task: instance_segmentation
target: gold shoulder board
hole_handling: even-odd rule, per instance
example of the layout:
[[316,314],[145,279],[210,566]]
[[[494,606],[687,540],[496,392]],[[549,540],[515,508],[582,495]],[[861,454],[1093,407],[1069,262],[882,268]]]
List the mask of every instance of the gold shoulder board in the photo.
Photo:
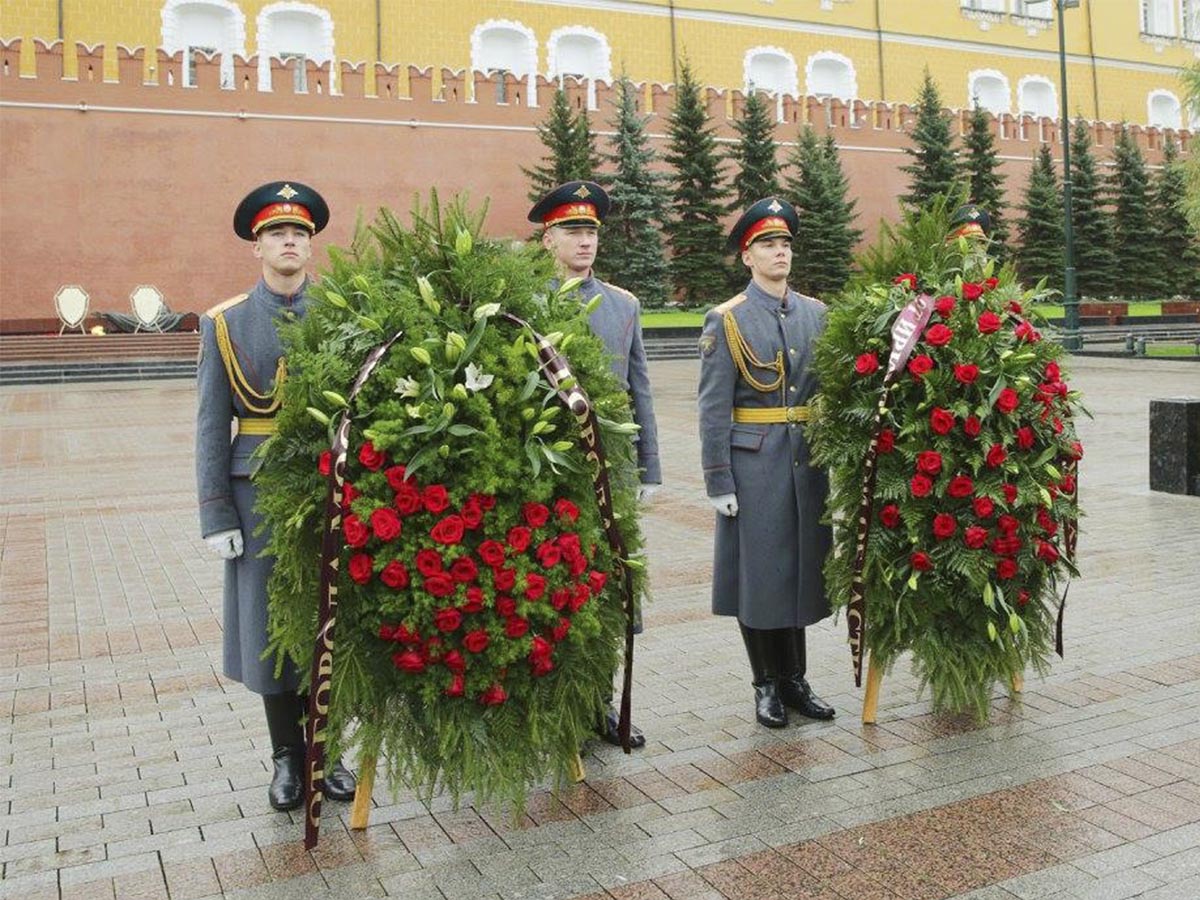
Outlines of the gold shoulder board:
[[746,295],[742,293],[724,302],[713,309],[713,311],[722,314],[731,310],[746,300]]
[[214,317],[235,306],[248,299],[248,293],[243,293],[222,302],[208,309],[205,314],[210,317]]

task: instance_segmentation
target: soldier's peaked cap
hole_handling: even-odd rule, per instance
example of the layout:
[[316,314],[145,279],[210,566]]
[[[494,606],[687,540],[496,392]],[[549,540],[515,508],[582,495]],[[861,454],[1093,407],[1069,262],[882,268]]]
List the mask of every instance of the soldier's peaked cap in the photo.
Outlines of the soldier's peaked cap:
[[772,196],[761,199],[750,206],[741,216],[729,234],[728,243],[738,251],[746,250],[756,239],[784,235],[794,237],[798,228],[798,216],[794,207],[787,201],[781,198]]
[[607,215],[611,206],[609,196],[600,185],[590,181],[576,180],[557,186],[540,199],[528,213],[528,220],[548,228],[554,226],[583,226],[598,227]]
[[321,195],[311,187],[296,181],[275,181],[260,186],[251,191],[239,204],[235,212],[233,222],[235,234],[246,240],[254,240],[260,230],[271,225],[286,223],[297,224],[307,228],[313,235],[320,232],[329,221],[329,209]]
[[966,236],[989,237],[991,232],[991,222],[990,215],[980,206],[973,204],[966,204],[957,208],[950,217],[948,238],[956,238],[960,236]]

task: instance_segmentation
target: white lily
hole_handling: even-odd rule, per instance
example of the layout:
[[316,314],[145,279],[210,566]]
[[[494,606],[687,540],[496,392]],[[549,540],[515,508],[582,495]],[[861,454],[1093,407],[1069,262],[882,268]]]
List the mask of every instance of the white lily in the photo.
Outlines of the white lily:
[[465,386],[470,390],[476,392],[483,390],[490,386],[494,380],[494,375],[490,374],[485,374],[474,362],[467,365],[465,372]]
[[406,405],[405,408],[407,414],[410,418],[419,419],[423,418],[424,416],[423,404],[416,404],[414,405]]
[[474,310],[474,319],[477,321],[483,318],[494,316],[499,312],[502,304],[493,302],[481,305]]
[[397,380],[394,392],[401,395],[402,397],[415,398],[420,395],[420,384],[416,379],[408,377],[402,377]]

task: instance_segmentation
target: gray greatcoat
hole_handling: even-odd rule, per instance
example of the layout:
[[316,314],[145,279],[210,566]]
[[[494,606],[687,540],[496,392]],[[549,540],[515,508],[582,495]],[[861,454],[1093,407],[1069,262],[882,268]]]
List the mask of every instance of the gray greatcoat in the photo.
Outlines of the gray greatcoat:
[[267,647],[268,583],[274,558],[260,556],[266,544],[266,535],[255,533],[262,519],[254,511],[256,492],[251,476],[258,463],[251,454],[267,437],[263,435],[237,434],[231,438],[232,424],[237,417],[256,416],[232,387],[218,345],[214,317],[221,314],[227,324],[231,348],[249,386],[262,395],[272,393],[277,365],[283,352],[276,325],[287,314],[304,315],[307,282],[291,297],[275,294],[261,280],[249,294],[216,306],[200,317],[201,348],[198,364],[196,450],[196,464],[201,532],[204,537],[226,530],[241,529],[245,548],[242,556],[224,563],[224,674],[257,693],[270,694],[296,689],[297,673],[289,662],[279,678],[274,677],[274,658],[260,658]]
[[618,287],[590,276],[579,285],[579,294],[582,302],[588,302],[599,293],[602,302],[589,315],[589,326],[594,335],[601,340],[610,356],[611,369],[630,396],[633,408],[633,419],[641,427],[635,439],[642,484],[658,484],[663,481],[659,454],[657,428],[640,320],[640,303],[634,295]]
[[[827,473],[811,466],[802,423],[744,424],[732,422],[733,407],[761,408],[805,405],[819,388],[811,368],[812,344],[825,327],[827,311],[822,303],[789,290],[783,303],[751,282],[744,292],[707,313],[700,342],[699,422],[703,471],[708,496],[736,493],[739,511],[735,517],[716,516],[712,606],[716,615],[736,615],[741,623],[755,629],[800,628],[830,615],[821,569],[831,545],[831,528],[820,523],[828,491]],[[757,360],[770,364],[782,351],[785,368],[784,385],[766,394],[743,378],[730,352],[723,319],[731,315]],[[751,367],[750,374],[762,383],[771,383],[776,373]]]

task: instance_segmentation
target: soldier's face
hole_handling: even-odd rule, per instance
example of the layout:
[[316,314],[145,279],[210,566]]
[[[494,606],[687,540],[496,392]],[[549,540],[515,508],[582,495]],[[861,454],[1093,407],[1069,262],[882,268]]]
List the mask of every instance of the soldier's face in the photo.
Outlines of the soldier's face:
[[791,239],[785,234],[762,238],[753,242],[746,250],[742,251],[742,261],[750,270],[751,274],[770,281],[786,279],[790,272],[793,252]]
[[553,226],[544,231],[542,241],[544,246],[551,254],[560,269],[574,276],[585,276],[592,268],[598,248],[598,229],[592,226],[581,226],[575,227]]
[[283,223],[260,230],[254,243],[254,256],[262,261],[264,267],[279,275],[288,277],[304,270],[311,256],[312,250],[310,233],[306,227],[289,223]]

